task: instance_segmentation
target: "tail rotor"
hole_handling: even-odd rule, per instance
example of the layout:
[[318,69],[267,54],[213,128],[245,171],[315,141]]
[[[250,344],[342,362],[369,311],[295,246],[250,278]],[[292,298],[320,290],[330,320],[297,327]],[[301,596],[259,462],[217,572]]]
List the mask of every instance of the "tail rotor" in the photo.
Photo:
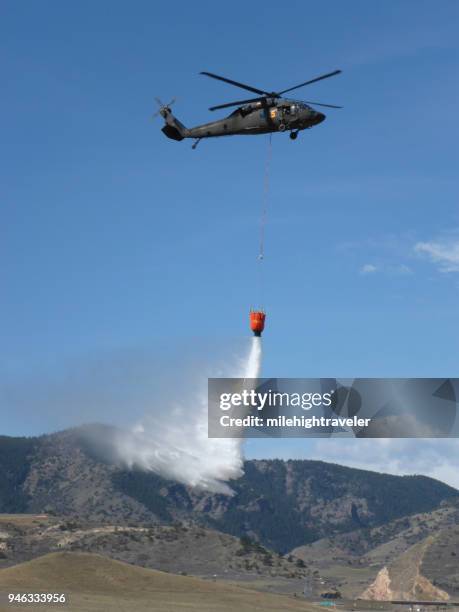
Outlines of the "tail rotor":
[[153,119],[160,115],[164,117],[163,113],[171,112],[170,111],[170,107],[175,103],[176,99],[175,96],[169,103],[165,104],[157,97],[153,98],[157,104],[158,104],[159,108],[152,116],[152,120]]

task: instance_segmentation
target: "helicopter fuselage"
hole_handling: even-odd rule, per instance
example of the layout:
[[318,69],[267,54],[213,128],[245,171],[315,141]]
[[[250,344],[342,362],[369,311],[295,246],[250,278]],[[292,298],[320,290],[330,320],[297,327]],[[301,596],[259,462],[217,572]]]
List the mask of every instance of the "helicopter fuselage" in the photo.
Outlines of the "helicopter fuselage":
[[302,130],[312,127],[325,120],[325,115],[316,111],[304,103],[293,100],[284,100],[272,105],[264,105],[260,103],[239,107],[235,111],[225,118],[189,129],[189,137],[200,138],[229,135],[244,135],[259,134],[289,130]]
[[168,137],[177,140],[188,138],[198,139],[234,135],[253,135],[274,132],[282,132],[288,130],[295,132],[310,128],[324,121],[325,115],[315,110],[306,104],[295,100],[282,99],[263,103],[259,102],[239,107],[225,118],[190,128],[187,128],[174,117],[169,108],[165,107],[160,111],[167,124],[162,129]]

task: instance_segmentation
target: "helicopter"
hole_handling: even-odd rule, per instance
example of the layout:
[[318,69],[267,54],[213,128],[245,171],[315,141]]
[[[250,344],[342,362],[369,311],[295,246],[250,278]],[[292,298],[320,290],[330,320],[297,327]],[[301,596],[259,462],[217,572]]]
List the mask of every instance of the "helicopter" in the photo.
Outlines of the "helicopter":
[[309,104],[331,108],[343,108],[335,105],[313,102],[300,101],[283,97],[284,94],[330,77],[340,74],[342,70],[336,70],[278,92],[268,92],[210,72],[201,72],[200,74],[235,86],[258,95],[254,98],[236,101],[209,107],[211,111],[237,106],[238,108],[225,118],[190,128],[185,127],[172,113],[170,108],[176,99],[167,104],[163,104],[159,98],[155,99],[160,108],[153,116],[161,115],[165,121],[162,131],[168,138],[178,141],[188,138],[194,139],[193,149],[205,138],[235,135],[252,135],[290,131],[290,139],[295,140],[301,130],[308,129],[323,122],[327,116],[313,108]]

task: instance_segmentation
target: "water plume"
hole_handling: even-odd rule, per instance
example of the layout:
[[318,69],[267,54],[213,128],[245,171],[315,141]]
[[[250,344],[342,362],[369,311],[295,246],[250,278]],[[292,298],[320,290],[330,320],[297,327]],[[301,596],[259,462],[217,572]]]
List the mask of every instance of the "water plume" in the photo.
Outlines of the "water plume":
[[166,397],[159,413],[157,406],[129,431],[119,432],[115,442],[118,458],[128,467],[152,471],[168,479],[172,479],[194,487],[228,495],[233,493],[228,481],[239,478],[243,473],[242,440],[233,438],[213,439],[207,437],[208,420],[207,409],[207,376],[247,378],[258,378],[261,372],[262,350],[261,338],[253,337],[247,354],[242,358],[237,359],[217,372],[210,372],[203,374],[196,390],[191,393],[189,389],[179,389],[183,399],[169,401]]

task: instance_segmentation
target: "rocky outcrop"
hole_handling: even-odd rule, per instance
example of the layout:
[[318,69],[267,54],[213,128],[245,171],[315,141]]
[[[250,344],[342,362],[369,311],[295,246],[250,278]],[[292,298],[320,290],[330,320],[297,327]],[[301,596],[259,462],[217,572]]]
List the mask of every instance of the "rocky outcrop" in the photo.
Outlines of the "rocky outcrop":
[[401,600],[407,601],[411,600],[432,601],[447,601],[451,598],[448,593],[435,585],[422,573],[422,566],[424,558],[429,549],[435,542],[435,536],[430,536],[412,547],[397,559],[388,567],[382,568],[373,582],[361,595],[361,599],[382,601]]

